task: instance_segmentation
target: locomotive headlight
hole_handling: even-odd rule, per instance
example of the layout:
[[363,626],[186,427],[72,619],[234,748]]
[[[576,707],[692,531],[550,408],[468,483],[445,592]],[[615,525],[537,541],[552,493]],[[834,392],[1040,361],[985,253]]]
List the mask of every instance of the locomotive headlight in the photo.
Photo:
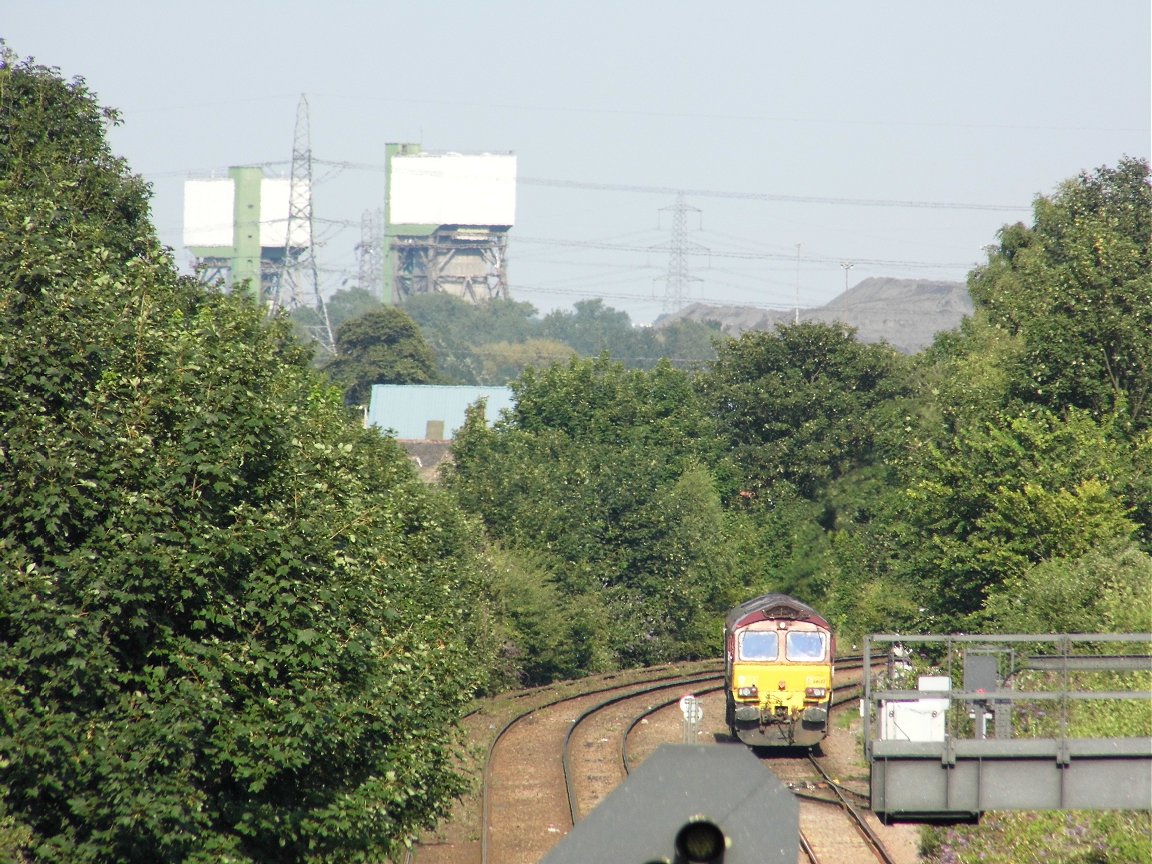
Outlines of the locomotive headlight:
[[810,687],[805,689],[805,698],[816,699],[823,699],[827,694],[826,688]]
[[751,686],[741,687],[737,689],[737,696],[741,698],[758,698],[758,688],[755,684]]

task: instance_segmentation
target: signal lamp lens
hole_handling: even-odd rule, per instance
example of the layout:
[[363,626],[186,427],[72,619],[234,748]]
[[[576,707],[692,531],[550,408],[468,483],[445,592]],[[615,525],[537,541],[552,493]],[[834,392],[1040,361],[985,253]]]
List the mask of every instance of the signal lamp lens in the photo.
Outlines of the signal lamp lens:
[[679,831],[675,839],[676,861],[680,864],[718,864],[722,862],[727,845],[727,838],[718,826],[707,820],[691,821]]
[[826,688],[807,688],[805,692],[806,697],[814,699],[819,699],[824,698],[827,694]]
[[737,691],[737,696],[743,698],[758,698],[758,687],[754,685],[747,687],[740,687]]

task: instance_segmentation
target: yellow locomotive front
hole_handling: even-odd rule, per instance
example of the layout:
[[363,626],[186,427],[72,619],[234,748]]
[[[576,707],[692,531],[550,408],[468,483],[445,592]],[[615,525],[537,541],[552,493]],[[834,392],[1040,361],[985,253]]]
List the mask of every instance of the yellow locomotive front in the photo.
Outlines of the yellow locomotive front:
[[832,693],[832,637],[827,623],[809,607],[783,595],[766,595],[760,608],[748,608],[753,601],[734,610],[726,627],[727,719],[732,735],[750,746],[815,746],[826,736]]

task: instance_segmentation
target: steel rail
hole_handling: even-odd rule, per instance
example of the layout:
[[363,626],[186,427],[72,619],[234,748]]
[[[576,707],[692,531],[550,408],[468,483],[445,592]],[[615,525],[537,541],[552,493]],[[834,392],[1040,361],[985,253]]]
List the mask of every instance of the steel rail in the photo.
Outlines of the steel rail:
[[835,783],[815,757],[809,753],[809,759],[811,763],[836,795],[839,802],[843,809],[849,816],[858,832],[868,845],[878,859],[885,864],[896,864],[895,859],[890,855],[883,842],[855,807],[849,802],[840,789],[839,784]]
[[819,859],[803,831],[800,831],[799,838],[800,847],[810,864],[820,864]]
[[[677,703],[678,699],[671,699],[650,707],[640,714],[634,717],[621,736],[620,758],[626,776],[632,772],[632,762],[628,750],[628,742],[631,734],[635,727],[648,717]],[[725,689],[725,683],[717,686],[701,689],[700,694],[706,694]]]
[[[631,774],[632,762],[628,752],[628,740],[635,727],[648,717],[668,707],[678,700],[670,700],[653,706],[635,717],[624,732],[621,739],[621,760],[626,775]],[[843,669],[862,669],[864,665],[864,655],[855,655],[838,658],[833,665]],[[863,681],[846,683],[839,686],[833,685],[833,692],[851,690],[863,690]],[[839,699],[833,698],[831,707],[835,708],[851,700],[856,694]],[[873,665],[878,665],[886,660],[886,654],[872,659]],[[705,688],[701,693],[709,693],[724,689],[723,683],[720,687]]]
[[[664,681],[670,682],[666,687],[681,686],[685,683],[696,683],[694,679],[707,681],[723,675],[723,669],[715,673],[698,672],[668,674],[560,696],[542,702],[517,713],[499,729],[487,748],[482,772],[481,835],[481,864],[489,864],[489,836],[491,805],[489,792],[491,763],[496,747],[513,726],[535,712],[587,696]],[[645,717],[677,701],[670,700],[636,717],[623,737],[621,759],[627,774],[631,769],[631,764],[626,752],[628,734]],[[518,691],[508,696],[517,701],[554,691],[560,686],[576,682],[561,682]],[[866,655],[839,657],[835,662],[838,667],[848,669],[863,668]],[[413,864],[417,858],[418,844],[414,843],[404,854],[403,864]],[[600,677],[599,681],[613,681],[634,670],[623,670]],[[870,659],[875,666],[886,660],[888,655],[873,655]],[[671,663],[651,668],[646,671],[669,670],[675,667]],[[724,689],[722,685],[705,689],[702,694]],[[462,715],[468,717],[480,712],[477,707]],[[573,792],[568,789],[570,812],[572,808]],[[618,699],[622,701],[640,693],[634,692]],[[565,767],[566,782],[571,772]],[[566,735],[565,755],[569,739]],[[857,684],[844,685],[851,688]]]
[[534,713],[541,710],[589,696],[630,687],[640,687],[652,681],[666,680],[677,682],[700,673],[682,673],[678,675],[669,675],[627,683],[565,695],[528,708],[518,713],[504,724],[491,741],[487,750],[482,774],[481,837],[481,864],[489,864],[490,857],[489,846],[489,837],[491,806],[489,790],[490,786],[492,757],[498,744],[514,725]]
[[[489,744],[486,752],[482,780],[482,814],[481,847],[482,861],[486,864],[488,860],[487,843],[488,815],[490,811],[488,796],[489,766],[495,747],[503,736],[518,722],[536,711],[599,692],[607,692],[625,687],[638,686],[656,680],[672,680],[700,673],[685,673],[681,672],[652,678],[642,678],[632,682],[591,689],[552,698],[517,713],[503,725]],[[517,700],[554,691],[564,684],[579,683],[575,681],[560,682],[506,694],[509,698]],[[594,678],[599,682],[613,681],[626,675],[628,669]],[[403,864],[412,864],[415,860],[418,848],[415,844],[406,853]],[[675,668],[671,663],[651,668],[647,671],[661,671]],[[461,719],[480,713],[480,708],[476,707],[466,712]]]
[[[573,774],[571,770],[570,745],[573,734],[583,721],[608,707],[635,698],[663,690],[715,680],[717,675],[711,674],[701,677],[691,677],[678,681],[663,683],[614,696],[588,708],[577,717],[570,726],[565,736],[562,754],[562,762],[570,813],[573,826],[579,821],[578,805]],[[677,701],[675,699],[662,704],[667,705]]]

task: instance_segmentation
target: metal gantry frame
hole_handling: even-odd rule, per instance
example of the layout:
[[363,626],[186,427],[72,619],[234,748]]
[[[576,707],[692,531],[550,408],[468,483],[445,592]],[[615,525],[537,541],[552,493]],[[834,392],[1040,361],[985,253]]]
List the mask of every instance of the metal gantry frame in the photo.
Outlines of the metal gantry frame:
[[[865,668],[871,670],[871,659],[887,654],[887,669],[879,678],[871,672],[866,676],[862,709],[865,752],[871,766],[873,809],[889,820],[971,821],[988,809],[1152,809],[1152,633],[1121,634],[871,635],[864,642]],[[1137,710],[1143,735],[1120,737],[1072,735],[1070,729],[1071,712],[1087,710],[1104,700],[1147,703]],[[892,732],[899,725],[880,723],[902,709],[914,711],[919,704],[927,711],[944,710],[944,721],[927,734]],[[909,649],[930,655],[932,671],[947,677],[946,689],[900,686],[915,671]],[[1090,689],[1088,676],[1112,675],[1100,684],[1110,689]],[[989,735],[986,719],[995,721]]]
[[396,296],[402,300],[420,294],[446,293],[474,302],[508,298],[507,269],[507,231],[490,228],[477,229],[464,226],[441,226],[428,235],[393,236],[392,249],[396,255],[395,274]]

